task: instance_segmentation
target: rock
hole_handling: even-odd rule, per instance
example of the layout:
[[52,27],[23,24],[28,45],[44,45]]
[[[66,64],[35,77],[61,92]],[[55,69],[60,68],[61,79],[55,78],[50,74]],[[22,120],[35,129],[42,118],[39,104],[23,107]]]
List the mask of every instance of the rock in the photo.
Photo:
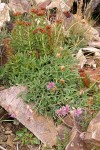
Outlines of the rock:
[[64,0],[55,0],[51,2],[46,8],[47,10],[51,10],[52,9],[57,8],[56,19],[57,20],[62,20],[62,23],[67,30],[73,21],[74,19],[74,16],[70,13],[70,9],[71,9],[69,5],[68,6]]
[[41,9],[46,9],[46,8],[52,1],[53,0],[48,0],[43,2],[42,2],[38,4],[38,8]]
[[10,131],[6,131],[5,134],[8,135],[12,133],[11,129]]
[[86,64],[91,67],[96,68],[97,65],[98,67],[98,64],[96,60],[99,60],[100,62],[100,49],[99,49],[92,47],[88,47],[84,48],[81,48],[77,54],[76,57],[79,62],[79,64],[81,67],[82,69],[85,64]]
[[3,3],[0,3],[0,31],[2,26],[3,28],[3,26],[5,22],[6,21],[10,21],[10,19],[9,10],[10,10],[7,4]]
[[27,92],[26,88],[22,86],[15,86],[8,89],[6,89],[2,91],[0,91],[0,104],[5,110],[9,112],[9,113],[12,117],[17,119],[20,122],[27,128],[40,140],[46,145],[50,147],[53,147],[51,146],[56,145],[56,139],[57,133],[56,128],[52,119],[48,117],[44,117],[35,112],[37,111],[36,110],[32,110],[32,105],[29,105],[23,101],[23,99],[18,95],[23,92]]
[[81,118],[78,118],[72,115],[73,117],[73,122],[74,124],[72,129],[70,133],[71,137],[70,135],[70,140],[68,145],[66,146],[65,150],[91,150],[89,149],[88,149],[86,144],[81,137],[82,132],[81,131],[81,125],[80,127],[79,122]]
[[29,12],[29,11],[31,8],[31,3],[30,3],[26,0],[12,0],[10,1],[9,1],[8,5],[14,13],[19,12],[24,13],[25,12]]
[[79,67],[80,65],[82,69],[85,64],[86,64],[87,60],[82,51],[82,49],[80,49],[77,54],[76,57],[79,62]]
[[68,5],[71,9],[75,0],[67,0],[65,1],[67,5]]
[[35,3],[38,5],[46,2],[46,0],[35,0]]
[[77,129],[76,127],[73,127],[71,136],[69,144],[66,146],[65,150],[88,150],[86,145],[82,139],[80,137],[80,133]]
[[100,41],[93,41],[88,43],[90,47],[95,47],[100,49]]
[[[100,5],[100,0],[91,0],[88,7],[87,7],[85,15],[86,14],[86,17],[89,18],[92,16],[93,12],[95,11],[97,6]],[[100,9],[99,9],[99,13],[100,13]],[[99,7],[100,8],[100,7]]]
[[63,124],[59,125],[57,127],[58,136],[60,139],[60,140],[64,141],[64,140],[66,137],[67,136],[68,138],[71,132],[71,129],[70,129]]
[[46,9],[51,9],[56,8],[60,11],[64,12],[65,11],[70,11],[71,8],[62,0],[55,0],[51,2],[50,5],[47,6]]
[[73,119],[71,115],[68,115],[64,118],[62,119],[65,121],[63,121],[65,125],[69,127],[69,128],[73,128],[74,124],[74,123]]
[[85,134],[84,140],[89,143],[91,143],[97,146],[100,146],[100,110],[94,119],[93,118],[89,125],[86,133]]

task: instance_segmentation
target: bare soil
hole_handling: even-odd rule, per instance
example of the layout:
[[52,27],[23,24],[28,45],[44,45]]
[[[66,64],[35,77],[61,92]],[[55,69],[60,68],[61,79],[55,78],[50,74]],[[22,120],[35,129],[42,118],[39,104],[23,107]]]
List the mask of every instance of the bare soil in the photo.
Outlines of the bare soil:
[[[25,127],[23,125],[19,123],[19,125],[14,125],[13,122],[8,121],[8,122],[3,121],[5,122],[0,122],[0,146],[6,150],[40,150],[39,146],[33,145],[31,145],[23,146],[20,141],[17,141],[15,140],[16,134],[17,131],[22,129],[23,128]],[[4,120],[12,120],[10,119],[14,120],[13,119],[9,117],[8,113],[2,108],[0,106],[0,121],[1,119]],[[0,150],[2,150],[1,147]]]

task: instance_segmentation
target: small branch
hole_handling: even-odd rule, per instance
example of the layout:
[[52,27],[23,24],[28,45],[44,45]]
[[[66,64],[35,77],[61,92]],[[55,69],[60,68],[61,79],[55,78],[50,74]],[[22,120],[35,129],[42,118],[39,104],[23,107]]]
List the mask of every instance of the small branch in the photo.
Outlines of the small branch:
[[18,146],[18,142],[17,145],[17,150],[19,150]]

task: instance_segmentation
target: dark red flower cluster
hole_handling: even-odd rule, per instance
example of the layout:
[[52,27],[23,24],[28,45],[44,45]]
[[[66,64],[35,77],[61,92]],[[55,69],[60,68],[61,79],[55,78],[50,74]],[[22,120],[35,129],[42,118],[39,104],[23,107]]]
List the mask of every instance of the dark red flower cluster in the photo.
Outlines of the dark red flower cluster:
[[37,14],[38,10],[34,8],[33,9],[32,7],[31,12]]
[[38,16],[42,16],[45,15],[45,11],[43,10],[38,10],[37,14]]
[[47,34],[49,37],[51,34],[51,25],[48,25],[44,28],[39,28],[34,30],[33,33],[33,34],[40,33],[38,32],[45,34]]
[[31,22],[24,22],[24,25],[27,26],[31,26]]
[[39,32],[42,33],[46,33],[46,32],[45,28],[37,28],[39,29],[35,29],[33,32],[33,34],[35,34]]
[[37,16],[41,16],[45,15],[45,10],[41,9],[37,9],[33,8],[31,11],[31,12],[36,14]]
[[51,25],[47,25],[46,28],[48,30],[52,29],[51,28]]
[[16,22],[15,23],[15,24],[20,25],[24,25],[24,22],[22,21],[18,21]]
[[51,35],[51,25],[47,25],[46,28],[48,37],[49,36]]
[[62,20],[61,19],[57,19],[56,22],[58,24],[62,24]]
[[38,33],[38,29],[34,29],[36,30],[33,30],[33,34],[34,34]]
[[12,15],[16,16],[21,16],[23,14],[21,12],[17,12]]
[[15,23],[15,24],[20,25],[31,26],[31,22],[18,21],[16,22]]
[[42,33],[46,33],[46,30],[43,28],[38,28],[38,32],[39,31]]

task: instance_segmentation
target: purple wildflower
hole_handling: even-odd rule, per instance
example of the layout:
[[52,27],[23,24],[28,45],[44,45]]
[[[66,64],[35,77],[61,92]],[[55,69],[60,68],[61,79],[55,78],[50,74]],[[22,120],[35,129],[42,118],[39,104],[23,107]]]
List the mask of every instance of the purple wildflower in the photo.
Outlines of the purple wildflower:
[[53,82],[49,82],[47,86],[47,90],[53,89],[55,87],[55,83]]
[[67,105],[65,106],[66,110],[67,114],[70,110],[70,106],[68,105]]
[[58,111],[57,109],[56,114],[59,116],[66,116],[70,110],[70,106],[68,105],[64,106],[62,106]]
[[76,108],[78,109],[74,109],[73,112],[73,113],[75,117],[79,117],[83,112],[81,108]]

